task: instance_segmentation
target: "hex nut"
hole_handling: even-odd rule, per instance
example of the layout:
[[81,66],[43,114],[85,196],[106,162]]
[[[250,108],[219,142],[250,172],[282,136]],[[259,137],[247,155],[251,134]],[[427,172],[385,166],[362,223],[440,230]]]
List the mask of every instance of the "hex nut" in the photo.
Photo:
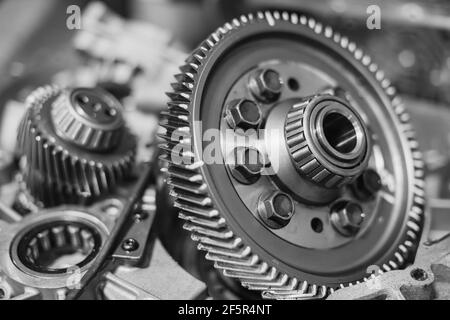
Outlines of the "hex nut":
[[363,210],[360,205],[356,203],[351,201],[341,200],[334,204],[331,209],[330,216],[330,220],[334,228],[341,234],[345,236],[354,236],[360,229],[365,217]]
[[245,99],[238,99],[230,102],[227,107],[226,112],[226,118],[227,122],[232,129],[240,128],[246,130],[258,127],[261,122],[262,116],[261,111],[257,103],[251,100]]
[[287,194],[283,192],[279,191],[275,191],[271,193],[260,198],[258,206],[258,210],[261,218],[265,221],[268,226],[272,228],[280,228],[286,226],[290,221],[295,212],[295,206],[293,201],[291,197]]
[[255,97],[259,100],[265,102],[272,102],[276,101],[279,97],[282,90],[283,82],[278,72],[272,69],[262,69],[256,71],[250,78],[249,82],[249,86],[250,90]]

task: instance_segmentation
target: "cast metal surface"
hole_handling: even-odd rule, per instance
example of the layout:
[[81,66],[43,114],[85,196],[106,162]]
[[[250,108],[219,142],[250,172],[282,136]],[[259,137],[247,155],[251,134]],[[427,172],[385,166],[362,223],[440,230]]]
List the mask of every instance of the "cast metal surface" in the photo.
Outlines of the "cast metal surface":
[[450,242],[449,233],[440,239],[430,241],[430,240],[423,241],[419,247],[414,264],[410,265],[404,270],[397,270],[386,273],[380,274],[377,269],[373,269],[373,275],[368,282],[359,284],[351,287],[341,289],[333,293],[328,299],[337,300],[370,300],[374,299],[379,300],[446,300],[450,299],[449,288],[450,290],[450,255],[448,250],[450,246]]
[[15,223],[9,223],[2,222],[0,226],[0,262],[1,276],[0,287],[5,294],[3,299],[65,299],[68,290],[77,285],[81,277],[89,268],[106,239],[113,224],[113,219],[102,211],[100,204],[92,207],[64,206],[46,210],[31,215]]
[[[167,141],[161,148],[167,152],[161,159],[168,162],[169,183],[186,230],[190,231],[200,250],[206,251],[206,257],[227,276],[240,280],[244,287],[260,291],[265,298],[292,299],[324,298],[337,288],[368,280],[367,266],[376,265],[385,271],[401,268],[413,257],[423,222],[423,163],[408,116],[394,89],[376,64],[350,40],[315,20],[295,13],[266,11],[242,16],[219,28],[194,51],[183,66],[171,93],[168,111],[163,113],[161,137]],[[271,205],[262,210],[268,200],[263,195],[284,191],[294,202],[294,212],[285,226],[271,228],[263,219]],[[238,131],[227,115],[227,108],[235,99],[255,101],[263,120],[246,132]],[[234,174],[234,150],[244,147],[257,148],[263,159],[264,170],[244,181]],[[375,170],[380,177],[381,185],[368,198],[361,200],[352,190],[352,185],[365,170]],[[339,201],[356,202],[361,209],[359,219],[332,223],[333,207]],[[202,138],[207,129],[219,129],[220,161],[211,164],[203,158],[207,144]],[[230,144],[226,137],[230,128],[234,137],[245,136],[247,144]],[[342,220],[355,210],[337,209]],[[304,140],[290,138],[301,130],[305,131]],[[299,155],[295,152],[305,147],[307,152]],[[270,70],[268,79],[262,78]]]

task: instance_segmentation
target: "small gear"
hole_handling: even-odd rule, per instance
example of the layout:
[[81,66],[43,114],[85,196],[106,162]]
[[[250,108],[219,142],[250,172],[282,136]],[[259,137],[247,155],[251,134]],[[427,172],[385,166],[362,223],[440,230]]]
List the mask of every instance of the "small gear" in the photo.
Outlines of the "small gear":
[[110,191],[119,183],[129,176],[133,167],[136,149],[136,139],[125,125],[119,102],[110,94],[98,88],[92,89],[86,88],[61,89],[54,86],[45,86],[35,90],[26,100],[27,110],[18,130],[18,145],[25,161],[22,167],[25,185],[31,196],[45,206],[52,206],[64,203],[85,203]]

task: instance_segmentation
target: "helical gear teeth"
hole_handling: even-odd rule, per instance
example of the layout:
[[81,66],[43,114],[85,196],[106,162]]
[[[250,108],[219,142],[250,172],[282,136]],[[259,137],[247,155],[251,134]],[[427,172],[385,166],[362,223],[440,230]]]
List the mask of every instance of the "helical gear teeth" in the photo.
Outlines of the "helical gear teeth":
[[27,99],[27,110],[19,126],[17,139],[18,143],[18,149],[25,159],[26,164],[22,169],[23,180],[32,198],[46,207],[67,203],[87,204],[94,199],[112,191],[120,183],[129,177],[134,166],[136,147],[136,138],[125,128],[121,143],[123,146],[116,147],[117,152],[112,155],[108,153],[87,151],[58,138],[51,122],[51,100],[56,98],[62,91],[52,86],[46,86],[35,90]]

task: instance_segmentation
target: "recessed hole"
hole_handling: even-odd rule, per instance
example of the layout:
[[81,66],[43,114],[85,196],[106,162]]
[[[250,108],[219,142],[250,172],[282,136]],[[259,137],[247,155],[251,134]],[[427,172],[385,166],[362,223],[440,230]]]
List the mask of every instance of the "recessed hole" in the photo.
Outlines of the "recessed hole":
[[299,87],[299,82],[294,78],[289,78],[287,83],[289,88],[290,88],[290,90],[294,91],[298,91],[300,86]]
[[410,274],[412,278],[418,281],[423,281],[427,279],[428,277],[427,272],[425,270],[418,268],[411,270]]
[[335,112],[331,112],[324,117],[323,122],[323,131],[326,139],[331,146],[332,147],[339,152],[344,153],[348,153],[352,151],[355,147],[357,142],[356,131],[353,125],[349,119],[343,115],[339,113]]
[[323,224],[321,220],[322,219],[317,218],[313,218],[311,221],[311,228],[317,233],[321,233],[323,230]]

